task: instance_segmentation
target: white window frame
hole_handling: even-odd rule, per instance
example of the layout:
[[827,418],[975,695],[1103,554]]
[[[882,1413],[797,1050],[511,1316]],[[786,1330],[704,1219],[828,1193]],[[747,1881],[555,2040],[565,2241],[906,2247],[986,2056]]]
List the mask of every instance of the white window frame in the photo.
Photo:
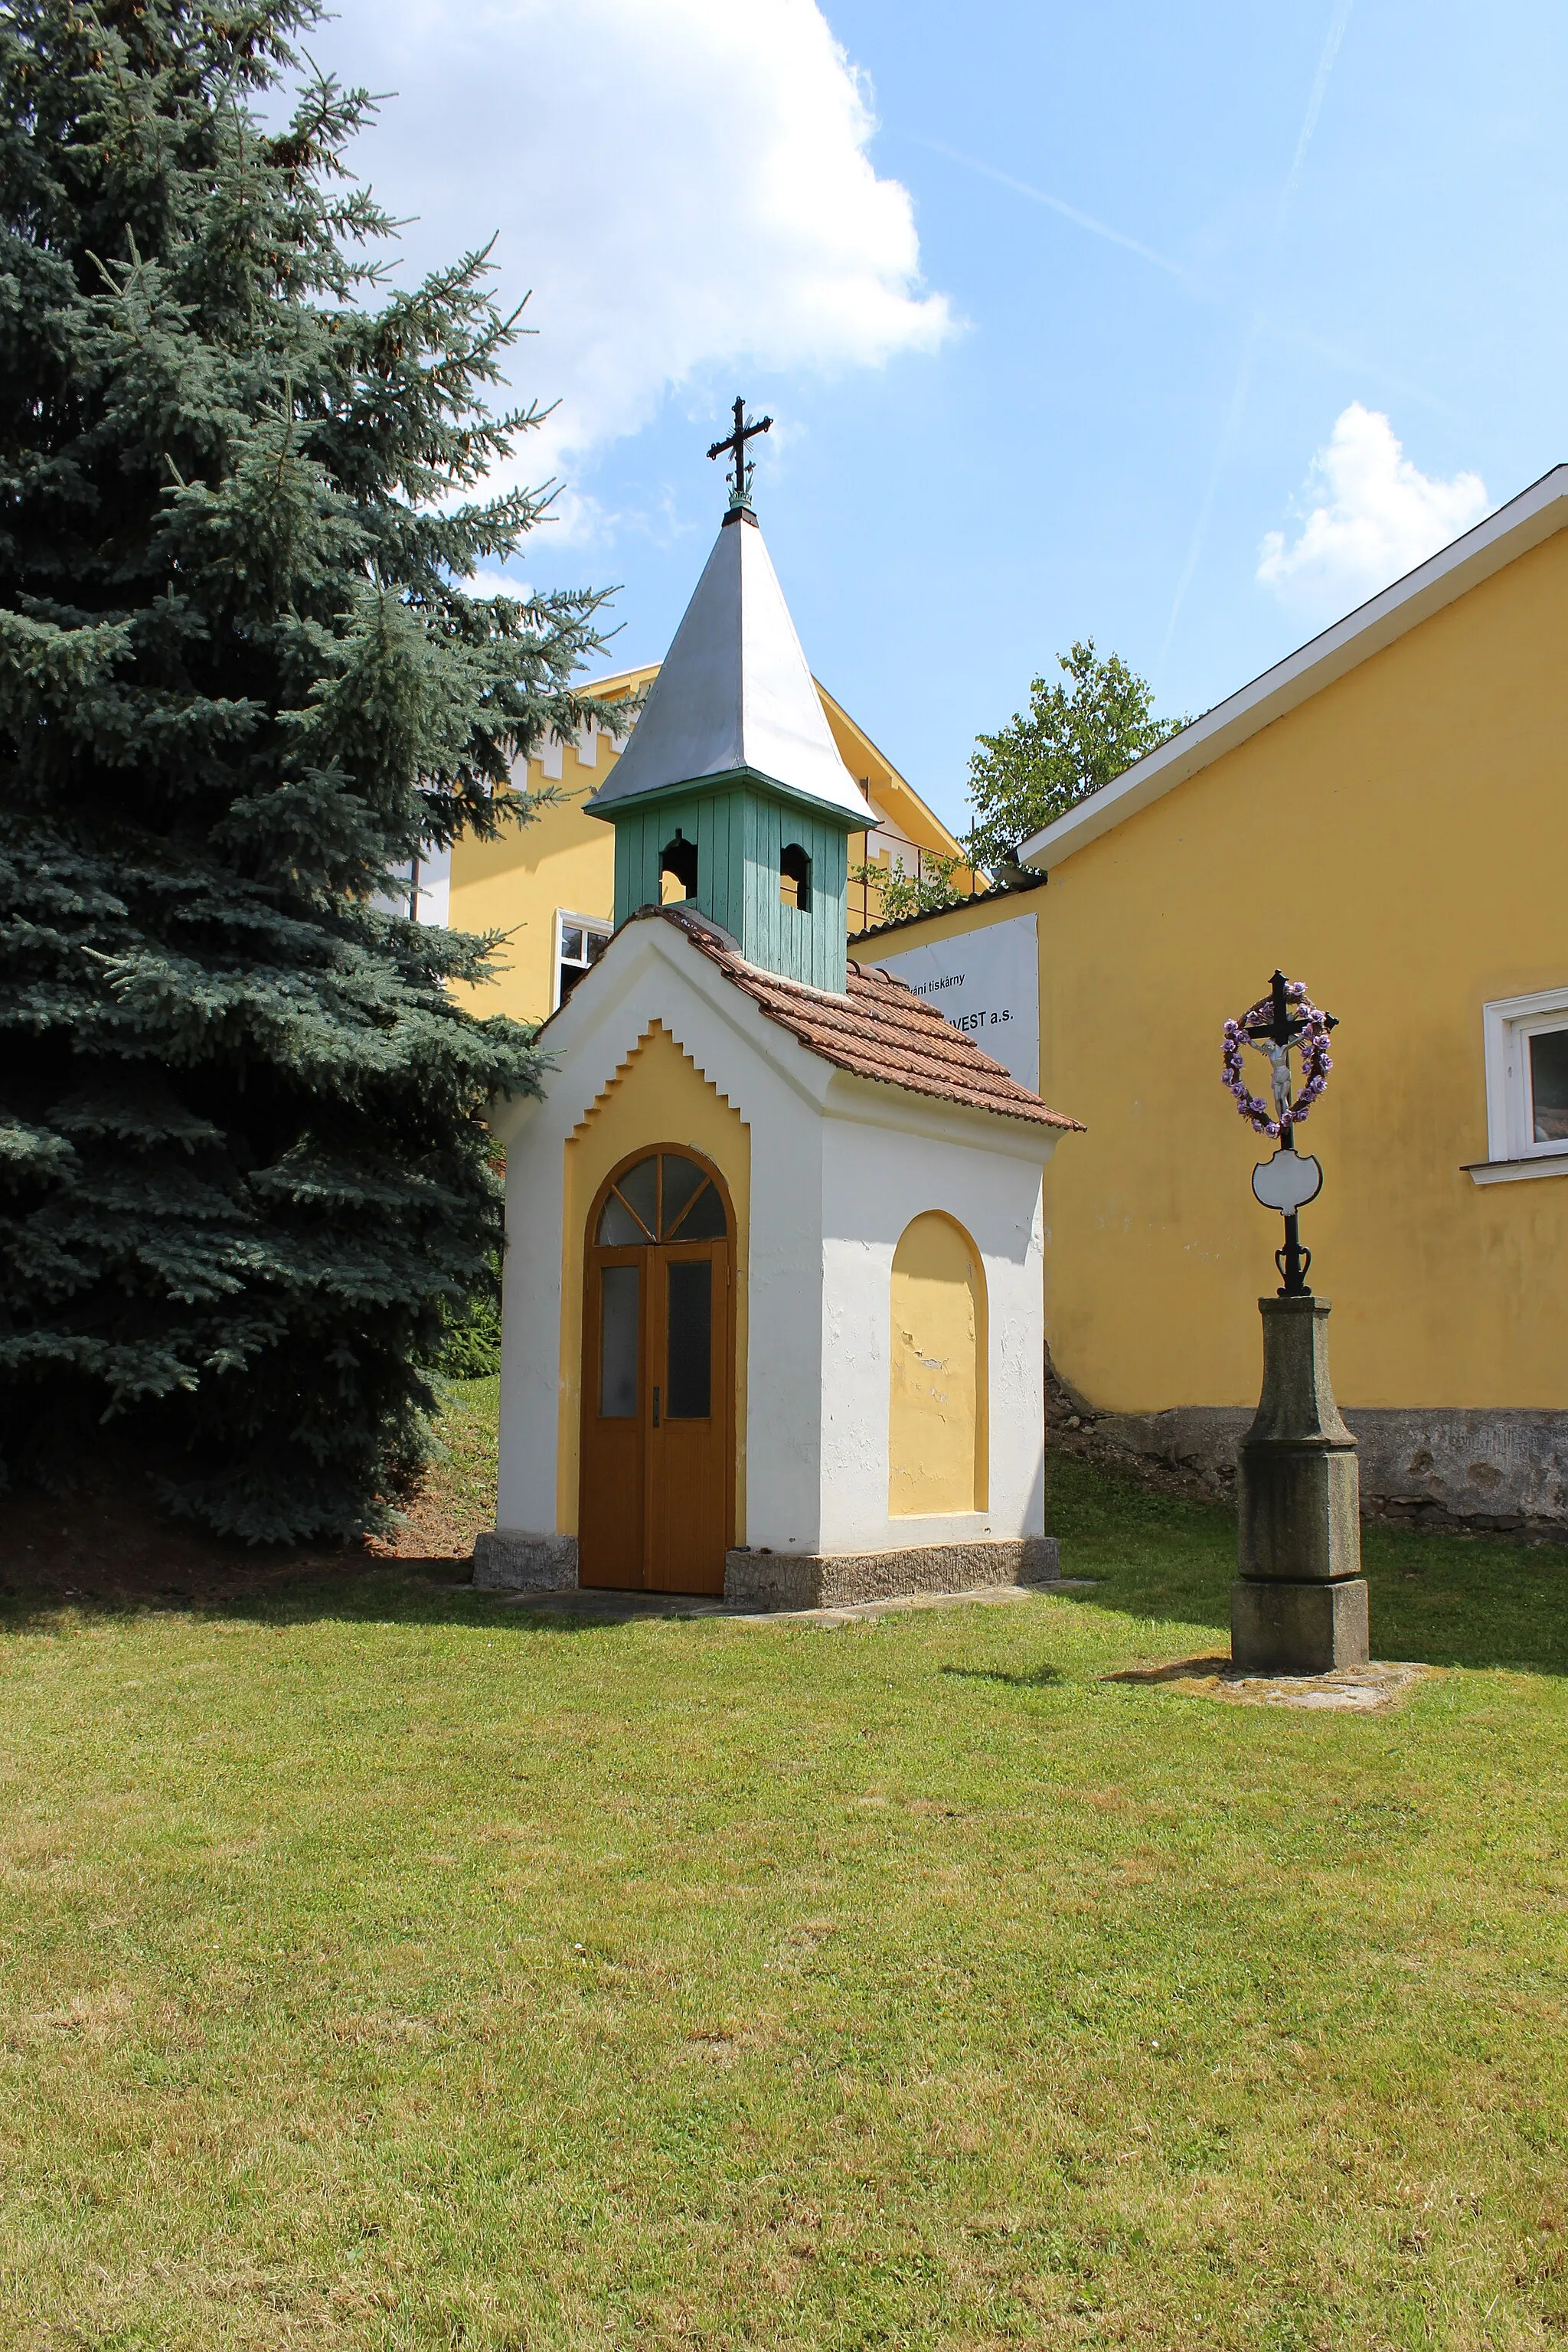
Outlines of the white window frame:
[[1539,1143],[1533,1138],[1528,1073],[1528,1041],[1532,1034],[1568,1028],[1568,986],[1489,1003],[1482,1007],[1487,1096],[1489,1160],[1468,1170],[1476,1184],[1568,1174],[1568,1139]]
[[561,1003],[561,971],[563,960],[563,929],[568,927],[577,928],[607,940],[613,934],[614,923],[602,917],[588,916],[560,908],[555,913],[553,937],[553,955],[552,968],[552,1011],[559,1010]]

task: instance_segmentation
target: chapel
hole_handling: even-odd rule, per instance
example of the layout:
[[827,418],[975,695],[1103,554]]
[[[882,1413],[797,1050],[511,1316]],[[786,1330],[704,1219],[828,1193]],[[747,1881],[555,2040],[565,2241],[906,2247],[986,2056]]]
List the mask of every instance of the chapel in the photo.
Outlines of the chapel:
[[1045,1536],[1042,1172],[1059,1139],[1076,1128],[900,981],[847,957],[847,845],[872,816],[830,730],[755,516],[739,414],[728,512],[626,750],[587,809],[615,835],[614,934],[539,1034],[546,1066],[540,1096],[497,1105],[492,1123],[507,1154],[499,1524],[476,1545],[476,1582],[496,1588],[662,1590],[783,1608],[1050,1578],[1056,1546]]

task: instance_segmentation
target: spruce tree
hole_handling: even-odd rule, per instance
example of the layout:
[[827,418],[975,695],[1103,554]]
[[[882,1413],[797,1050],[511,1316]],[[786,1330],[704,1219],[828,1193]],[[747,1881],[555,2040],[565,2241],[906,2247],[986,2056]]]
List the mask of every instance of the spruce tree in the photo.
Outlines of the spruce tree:
[[[541,510],[540,494],[485,495],[484,476],[539,412],[489,413],[500,355],[518,328],[494,308],[484,252],[402,291],[369,259],[395,226],[350,174],[344,153],[372,101],[298,64],[292,44],[320,14],[312,0],[7,0],[0,26],[0,1435],[9,1475],[52,1477],[115,1420],[166,1465],[177,1506],[248,1539],[344,1537],[379,1526],[425,1453],[443,1308],[482,1284],[499,1236],[498,1189],[482,1115],[492,1095],[535,1083],[529,1032],[464,1010],[449,983],[483,979],[495,942],[419,926],[387,907],[388,875],[466,830],[488,836],[527,814],[507,784],[515,756],[585,713],[570,682],[596,639],[594,593],[486,599],[464,591],[479,562],[510,557]],[[281,129],[258,119],[263,102],[293,107]]]

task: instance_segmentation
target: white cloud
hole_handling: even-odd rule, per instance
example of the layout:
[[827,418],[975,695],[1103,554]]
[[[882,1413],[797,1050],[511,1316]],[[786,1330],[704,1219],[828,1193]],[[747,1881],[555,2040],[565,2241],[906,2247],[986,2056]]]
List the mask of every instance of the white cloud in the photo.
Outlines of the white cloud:
[[1299,511],[1300,527],[1292,543],[1282,531],[1269,532],[1261,543],[1257,577],[1286,600],[1319,611],[1345,611],[1391,583],[1479,521],[1489,509],[1488,493],[1479,475],[1463,471],[1446,481],[1424,476],[1405,457],[1386,415],[1354,402],[1339,415],[1327,446],[1314,457]]
[[[346,76],[396,93],[355,156],[385,202],[419,218],[404,232],[404,255],[423,268],[496,233],[500,298],[513,301],[532,288],[525,320],[536,331],[510,355],[517,389],[561,401],[543,431],[526,436],[514,475],[530,479],[640,428],[669,391],[752,362],[772,371],[877,366],[902,352],[935,350],[954,324],[945,296],[923,289],[911,200],[900,183],[878,176],[867,151],[875,127],[867,89],[811,0],[343,0],[329,47]],[[595,515],[565,508],[562,536],[593,536]]]

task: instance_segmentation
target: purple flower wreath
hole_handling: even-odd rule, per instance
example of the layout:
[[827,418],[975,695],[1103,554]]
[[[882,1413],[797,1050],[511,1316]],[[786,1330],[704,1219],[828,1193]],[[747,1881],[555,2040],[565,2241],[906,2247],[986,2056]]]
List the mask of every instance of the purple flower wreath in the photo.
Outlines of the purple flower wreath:
[[1225,1022],[1223,1082],[1235,1097],[1239,1113],[1260,1133],[1279,1139],[1287,1125],[1293,1129],[1306,1118],[1314,1103],[1324,1091],[1332,1065],[1329,1051],[1330,1033],[1329,1018],[1307,999],[1304,983],[1287,982],[1285,994],[1294,1014],[1304,1025],[1293,1043],[1300,1049],[1302,1083],[1293,1103],[1288,1122],[1272,1117],[1268,1107],[1248,1090],[1243,1073],[1243,1049],[1249,1042],[1247,1033],[1250,1025],[1269,1020],[1273,1012],[1273,995],[1265,996],[1238,1019]]

